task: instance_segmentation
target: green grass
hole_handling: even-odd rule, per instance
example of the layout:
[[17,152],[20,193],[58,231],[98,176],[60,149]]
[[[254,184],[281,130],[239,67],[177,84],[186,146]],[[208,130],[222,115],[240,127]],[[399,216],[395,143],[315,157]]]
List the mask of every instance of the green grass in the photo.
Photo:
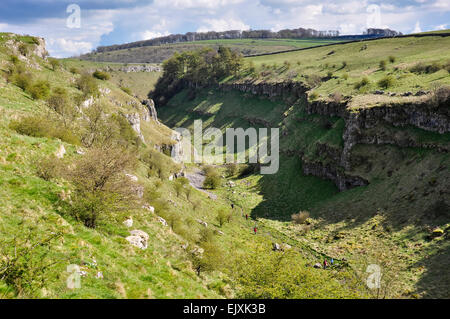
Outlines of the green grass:
[[[449,72],[443,69],[437,72],[428,74],[417,74],[410,72],[410,68],[420,61],[427,63],[447,63],[450,59],[450,37],[437,37],[382,39],[373,41],[342,44],[334,46],[314,48],[303,51],[248,58],[245,60],[253,62],[257,69],[258,73],[264,70],[264,65],[271,67],[276,63],[277,69],[271,71],[268,76],[259,75],[257,78],[243,74],[243,78],[227,80],[239,82],[252,80],[258,82],[275,82],[284,81],[289,79],[308,83],[308,78],[313,75],[317,75],[323,78],[327,77],[328,72],[332,72],[332,78],[323,81],[313,90],[323,98],[327,98],[330,93],[339,92],[345,95],[364,95],[364,101],[377,101],[369,93],[382,89],[376,83],[389,74],[396,82],[386,91],[402,93],[409,91],[414,93],[420,90],[429,90],[435,83],[450,84]],[[371,83],[363,90],[358,90],[353,87],[359,81],[366,76]],[[380,70],[379,64],[381,60],[387,60],[386,71]],[[285,60],[291,63],[288,69],[282,67]],[[389,63],[388,56],[395,57],[395,63]],[[355,101],[356,106],[362,104]],[[366,44],[367,48],[363,49]]]

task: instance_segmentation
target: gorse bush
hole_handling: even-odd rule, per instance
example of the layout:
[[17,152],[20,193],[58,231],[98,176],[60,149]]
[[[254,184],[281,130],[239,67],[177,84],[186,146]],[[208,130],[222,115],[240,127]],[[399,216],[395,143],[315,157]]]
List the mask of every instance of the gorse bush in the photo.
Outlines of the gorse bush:
[[54,243],[61,235],[60,233],[51,233],[47,236],[42,236],[30,227],[26,228],[22,225],[21,227],[22,231],[18,236],[8,240],[4,240],[0,241],[0,281],[5,283],[9,288],[13,289],[16,295],[23,298],[32,298],[40,297],[38,291],[44,287],[48,278],[48,273],[52,272],[53,268],[58,262],[53,259],[49,256],[53,249]]
[[369,79],[367,77],[363,77],[362,79],[354,84],[354,88],[358,90],[359,90],[369,85],[370,83]]
[[31,115],[18,120],[11,121],[9,127],[14,130],[21,134],[36,137],[57,138],[65,142],[76,145],[80,144],[78,137],[70,130],[60,125],[56,121],[52,121],[51,119],[37,115]]
[[305,211],[300,211],[299,213],[291,215],[291,219],[294,224],[303,224],[306,222],[310,215],[309,212]]
[[46,99],[49,97],[50,93],[50,84],[48,81],[44,80],[40,80],[28,87],[27,90],[29,92],[33,99],[37,100],[41,100]]
[[94,96],[94,97],[99,95],[99,90],[98,85],[94,78],[88,74],[87,73],[83,73],[77,81],[76,84],[78,89],[83,92],[85,97],[90,96]]
[[393,86],[395,83],[395,78],[392,76],[389,75],[384,77],[380,80],[379,80],[377,84],[382,88],[386,89]]
[[97,70],[93,73],[93,77],[94,77],[100,80],[109,80],[110,78],[110,77],[109,73]]
[[414,73],[421,74],[427,74],[434,73],[446,67],[444,66],[446,65],[440,65],[440,64],[436,62],[430,63],[432,64],[427,64],[423,62],[419,62],[410,68],[410,71]]

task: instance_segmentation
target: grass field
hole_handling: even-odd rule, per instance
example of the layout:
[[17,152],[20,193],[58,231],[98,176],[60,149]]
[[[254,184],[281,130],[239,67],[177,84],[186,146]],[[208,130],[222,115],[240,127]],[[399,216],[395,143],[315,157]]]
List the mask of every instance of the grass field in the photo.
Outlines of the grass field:
[[212,47],[217,48],[222,45],[229,47],[240,52],[245,55],[249,55],[274,52],[282,51],[292,49],[308,47],[337,42],[337,40],[307,39],[239,39],[231,40],[209,40],[162,45],[160,46],[150,46],[98,53],[92,53],[84,55],[80,58],[95,61],[113,62],[130,63],[160,63],[172,56],[176,52],[190,51],[206,47]]
[[[450,84],[449,66],[450,60],[450,37],[437,37],[380,39],[373,41],[352,43],[293,52],[249,58],[245,61],[252,62],[257,69],[252,75],[244,70],[238,79],[226,79],[230,81],[243,82],[250,81],[254,83],[263,82],[299,81],[307,83],[312,87],[319,97],[327,98],[329,94],[338,93],[353,96],[357,95],[364,96],[359,100],[355,100],[354,106],[369,105],[374,105],[389,101],[396,101],[399,97],[373,96],[373,92],[380,90],[396,93],[415,92],[422,90],[430,90],[436,84],[445,85]],[[425,65],[433,65],[438,66],[433,71],[418,73],[411,69],[420,62]],[[379,81],[387,77],[391,78],[387,87],[380,86]],[[368,81],[357,89],[354,87],[364,78]]]

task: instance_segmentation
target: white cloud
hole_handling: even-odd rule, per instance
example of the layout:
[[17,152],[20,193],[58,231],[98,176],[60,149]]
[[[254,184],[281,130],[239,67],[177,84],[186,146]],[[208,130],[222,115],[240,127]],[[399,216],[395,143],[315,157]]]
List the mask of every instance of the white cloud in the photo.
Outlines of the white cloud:
[[421,29],[419,21],[417,21],[415,25],[415,27],[412,32],[413,33],[418,33],[422,32],[422,29]]
[[92,42],[68,40],[64,38],[48,38],[46,41],[47,46],[47,50],[52,53],[53,56],[58,57],[62,57],[72,55],[76,55],[90,51],[95,47]]
[[448,24],[442,24],[437,26],[436,25],[435,30],[444,30],[448,28],[448,26],[447,28]]
[[169,31],[161,32],[156,32],[151,30],[147,30],[143,32],[142,31],[141,36],[142,40],[147,40],[156,38],[165,36],[170,35],[170,33]]
[[222,31],[235,30],[246,30],[250,29],[250,26],[239,20],[235,19],[204,19],[203,21],[206,25],[207,26],[204,25],[199,28],[198,28],[197,32],[218,31],[218,32]]

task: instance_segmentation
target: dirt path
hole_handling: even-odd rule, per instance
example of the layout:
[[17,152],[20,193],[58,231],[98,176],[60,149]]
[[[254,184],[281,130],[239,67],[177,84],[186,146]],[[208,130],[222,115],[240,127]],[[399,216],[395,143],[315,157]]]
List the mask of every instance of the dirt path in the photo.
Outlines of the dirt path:
[[203,192],[208,195],[211,199],[216,200],[218,196],[214,194],[203,189],[203,183],[206,177],[200,169],[196,169],[193,171],[185,174],[185,176],[189,181],[191,186],[202,192]]

